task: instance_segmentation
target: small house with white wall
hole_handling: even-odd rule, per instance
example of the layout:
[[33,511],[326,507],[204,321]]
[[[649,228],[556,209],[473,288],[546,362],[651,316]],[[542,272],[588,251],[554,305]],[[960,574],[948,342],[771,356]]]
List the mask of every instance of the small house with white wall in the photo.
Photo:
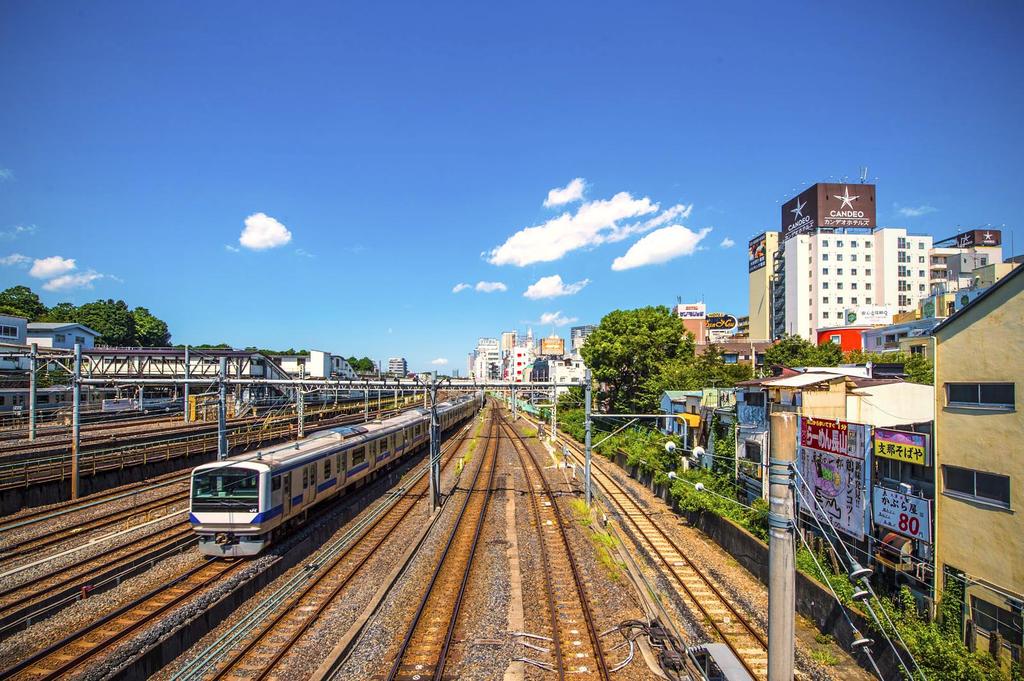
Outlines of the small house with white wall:
[[27,324],[27,344],[36,343],[40,347],[59,349],[73,349],[76,344],[80,344],[83,349],[94,347],[100,333],[82,324],[71,322],[32,322]]

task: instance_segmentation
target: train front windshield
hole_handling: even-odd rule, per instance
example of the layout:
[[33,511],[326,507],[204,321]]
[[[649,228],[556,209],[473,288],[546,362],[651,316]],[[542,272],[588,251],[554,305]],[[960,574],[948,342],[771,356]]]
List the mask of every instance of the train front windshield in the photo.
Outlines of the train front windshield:
[[258,512],[259,472],[248,469],[225,467],[202,471],[194,474],[192,482],[192,511],[237,511]]

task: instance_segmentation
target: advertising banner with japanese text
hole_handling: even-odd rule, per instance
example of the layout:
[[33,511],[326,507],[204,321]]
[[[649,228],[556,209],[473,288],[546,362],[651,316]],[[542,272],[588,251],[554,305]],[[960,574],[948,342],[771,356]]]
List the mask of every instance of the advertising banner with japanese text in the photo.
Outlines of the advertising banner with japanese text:
[[879,428],[874,428],[874,454],[877,456],[920,465],[928,465],[929,461],[926,435],[919,433],[910,432]]
[[859,539],[864,538],[866,522],[866,459],[868,439],[866,425],[801,417],[799,429],[800,446],[798,456],[799,471],[810,490],[802,489],[803,496],[802,511],[823,520],[828,520],[839,530]]
[[893,530],[900,534],[913,539],[917,539],[931,544],[931,511],[930,500],[875,486],[873,490],[873,519],[876,524]]

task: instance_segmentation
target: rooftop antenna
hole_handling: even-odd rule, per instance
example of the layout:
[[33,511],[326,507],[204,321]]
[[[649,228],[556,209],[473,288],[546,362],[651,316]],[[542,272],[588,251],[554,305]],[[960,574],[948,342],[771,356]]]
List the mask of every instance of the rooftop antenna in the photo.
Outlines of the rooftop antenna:
[[862,166],[860,170],[860,183],[865,184],[868,176],[868,166]]

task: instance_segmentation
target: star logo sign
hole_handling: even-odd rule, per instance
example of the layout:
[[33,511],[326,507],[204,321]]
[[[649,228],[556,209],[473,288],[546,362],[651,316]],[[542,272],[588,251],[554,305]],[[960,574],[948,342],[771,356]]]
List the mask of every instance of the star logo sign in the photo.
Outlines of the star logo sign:
[[834,195],[834,198],[842,200],[842,205],[840,208],[840,210],[847,208],[853,209],[852,202],[860,198],[857,196],[850,196],[848,192],[848,187],[844,187],[844,195]]
[[801,203],[798,196],[796,207],[790,211],[796,217],[793,219],[799,219],[804,217],[802,212],[804,207],[805,207],[807,202]]
[[991,232],[986,231],[984,234],[984,241],[988,241],[992,240],[993,236]]

